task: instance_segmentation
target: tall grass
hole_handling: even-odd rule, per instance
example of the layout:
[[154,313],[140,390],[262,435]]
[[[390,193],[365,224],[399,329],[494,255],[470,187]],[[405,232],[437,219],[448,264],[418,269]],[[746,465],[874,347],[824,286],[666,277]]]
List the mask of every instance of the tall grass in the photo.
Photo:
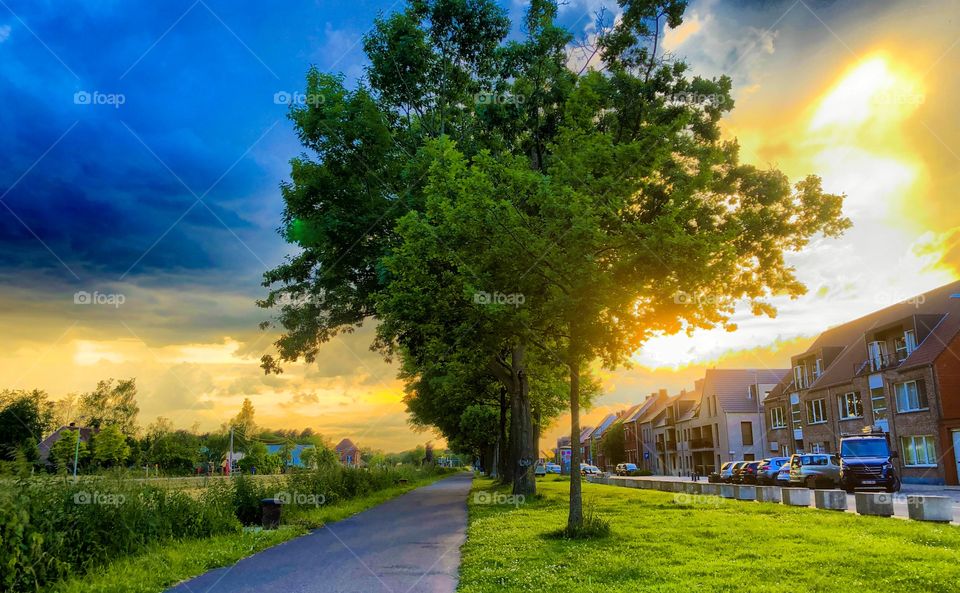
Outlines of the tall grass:
[[319,469],[292,473],[268,481],[239,476],[230,480],[214,481],[203,487],[190,490],[175,490],[118,476],[84,480],[76,483],[66,479],[57,480],[22,477],[0,483],[0,591],[36,591],[51,583],[71,575],[79,575],[115,559],[140,552],[150,544],[177,539],[201,538],[240,531],[243,525],[260,523],[260,499],[281,497],[291,504],[284,510],[285,522],[298,515],[300,505],[332,504],[393,486],[401,479],[413,480],[441,470],[409,467],[367,470],[327,464]]

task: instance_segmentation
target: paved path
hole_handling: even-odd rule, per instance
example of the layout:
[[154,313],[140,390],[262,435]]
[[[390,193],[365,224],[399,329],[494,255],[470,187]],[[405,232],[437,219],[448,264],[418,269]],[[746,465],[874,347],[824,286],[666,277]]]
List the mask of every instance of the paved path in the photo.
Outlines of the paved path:
[[465,539],[467,519],[466,500],[471,484],[471,474],[461,473],[412,491],[369,510],[268,549],[242,560],[233,566],[216,569],[172,588],[169,593],[453,593],[457,585],[461,546]]

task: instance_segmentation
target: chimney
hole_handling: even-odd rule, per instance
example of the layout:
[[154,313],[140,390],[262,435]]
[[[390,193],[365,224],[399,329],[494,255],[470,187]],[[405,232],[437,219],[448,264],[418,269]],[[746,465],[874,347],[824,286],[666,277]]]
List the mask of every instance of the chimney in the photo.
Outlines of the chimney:
[[660,389],[659,392],[659,396],[664,398],[668,397],[667,389]]

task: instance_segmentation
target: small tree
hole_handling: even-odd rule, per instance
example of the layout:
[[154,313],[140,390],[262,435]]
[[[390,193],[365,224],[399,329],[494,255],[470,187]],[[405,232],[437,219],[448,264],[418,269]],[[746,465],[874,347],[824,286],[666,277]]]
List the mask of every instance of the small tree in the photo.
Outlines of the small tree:
[[59,471],[72,471],[74,466],[75,456],[79,446],[78,463],[78,467],[82,467],[89,456],[89,450],[86,442],[80,439],[80,430],[67,430],[61,432],[60,437],[53,445],[50,450],[50,459]]
[[130,456],[130,448],[126,441],[125,437],[118,426],[114,425],[110,425],[101,429],[93,438],[93,462],[102,467],[112,467],[120,465]]
[[600,447],[607,465],[616,465],[624,462],[626,457],[625,452],[625,432],[623,422],[617,421],[609,427],[602,437]]

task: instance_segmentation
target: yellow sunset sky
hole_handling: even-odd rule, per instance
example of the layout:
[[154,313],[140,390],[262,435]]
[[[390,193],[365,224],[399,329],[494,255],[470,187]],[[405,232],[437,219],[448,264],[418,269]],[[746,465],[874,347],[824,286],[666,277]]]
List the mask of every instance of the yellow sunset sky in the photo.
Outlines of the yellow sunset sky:
[[[810,291],[798,300],[776,300],[778,318],[752,318],[745,310],[737,316],[737,332],[719,330],[656,338],[635,354],[633,368],[601,372],[605,393],[583,417],[584,426],[640,400],[653,390],[688,388],[709,367],[782,367],[821,330],[960,277],[960,118],[956,115],[960,99],[960,3],[925,1],[921,12],[913,2],[724,2],[692,1],[684,24],[664,37],[663,49],[688,60],[694,72],[708,77],[726,73],[734,78],[736,107],[725,123],[725,133],[740,142],[744,162],[781,168],[794,181],[809,173],[821,175],[828,191],[847,194],[844,211],[854,225],[841,239],[816,239],[807,250],[788,258]],[[395,369],[369,350],[372,326],[332,340],[314,365],[289,365],[283,375],[264,377],[258,363],[275,336],[257,331],[256,322],[263,317],[247,292],[223,292],[183,282],[172,273],[169,282],[158,276],[148,285],[132,280],[94,287],[104,293],[123,293],[127,301],[119,307],[76,307],[72,288],[60,294],[40,294],[27,283],[5,290],[0,299],[4,352],[0,362],[2,388],[42,388],[54,397],[89,390],[103,377],[137,377],[143,426],[160,414],[177,425],[213,429],[237,412],[244,397],[253,400],[259,424],[276,428],[311,427],[335,441],[347,436],[359,444],[395,452],[439,438],[409,428]],[[562,15],[581,26],[591,18],[576,20],[602,3],[591,1],[565,5]],[[565,415],[544,436],[540,449],[548,450],[569,424]]]

